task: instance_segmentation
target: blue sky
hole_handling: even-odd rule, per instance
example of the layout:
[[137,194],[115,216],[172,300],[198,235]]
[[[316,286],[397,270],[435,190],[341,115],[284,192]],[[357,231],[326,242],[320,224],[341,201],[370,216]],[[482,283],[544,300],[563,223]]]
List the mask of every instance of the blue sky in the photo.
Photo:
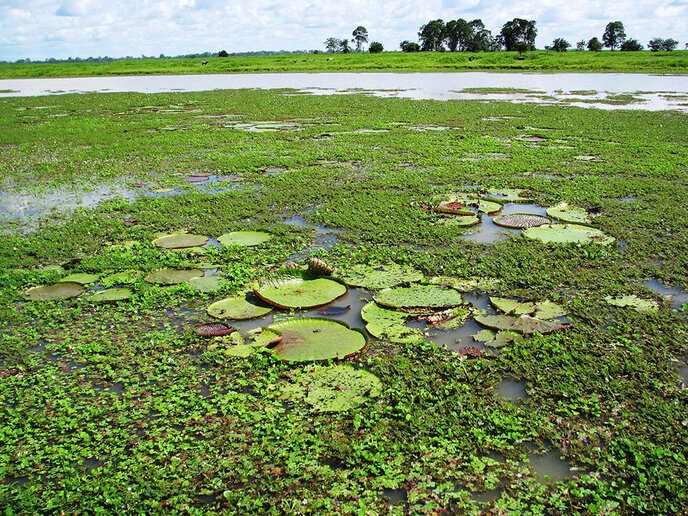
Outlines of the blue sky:
[[230,52],[236,51],[322,49],[326,37],[350,37],[355,26],[362,25],[368,29],[370,40],[380,41],[386,49],[396,50],[403,39],[416,41],[418,28],[430,19],[480,18],[495,35],[505,22],[516,17],[536,20],[538,31],[536,44],[540,49],[557,37],[563,37],[573,44],[579,40],[600,37],[608,21],[620,20],[624,23],[628,37],[634,37],[645,45],[654,36],[679,40],[681,50],[688,41],[688,0],[659,1],[655,0],[623,0],[562,2],[558,0],[390,0],[291,0],[136,0],[0,0],[0,60],[33,59],[102,56],[174,55],[225,49]]

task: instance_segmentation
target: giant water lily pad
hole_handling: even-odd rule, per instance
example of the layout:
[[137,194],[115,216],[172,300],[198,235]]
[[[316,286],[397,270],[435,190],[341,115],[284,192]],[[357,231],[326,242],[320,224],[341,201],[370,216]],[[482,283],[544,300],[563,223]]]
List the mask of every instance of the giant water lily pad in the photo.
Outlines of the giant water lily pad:
[[316,367],[312,370],[299,376],[294,383],[282,387],[283,396],[295,401],[303,400],[319,412],[342,412],[359,406],[373,398],[379,396],[382,390],[382,384],[378,377],[369,372],[346,365],[337,365],[328,367]]
[[81,284],[73,282],[62,282],[53,285],[33,287],[29,289],[24,293],[24,297],[28,300],[51,300],[68,299],[76,297],[82,294],[85,290]]
[[499,330],[514,331],[526,335],[531,335],[536,333],[545,334],[568,327],[567,325],[555,320],[553,321],[540,319],[526,315],[517,316],[501,315],[488,316],[482,315],[476,315],[475,320],[481,325],[490,329]]
[[615,241],[614,237],[609,236],[597,229],[585,226],[570,224],[555,224],[530,228],[523,231],[523,236],[530,239],[538,240],[545,243],[564,244],[574,243],[583,244],[590,244],[609,245]]
[[546,210],[548,216],[568,223],[577,224],[590,224],[592,220],[588,212],[584,209],[580,207],[572,206],[565,202]]
[[110,288],[99,292],[98,292],[88,297],[88,301],[95,303],[114,303],[122,301],[129,300],[133,295],[132,291],[127,288]]
[[628,307],[640,312],[655,312],[659,309],[659,305],[655,300],[649,299],[642,299],[635,295],[616,296],[615,297],[611,296],[604,297],[606,302],[612,305],[620,307]]
[[499,226],[514,229],[521,229],[538,226],[551,223],[551,220],[543,216],[531,214],[522,214],[519,213],[515,214],[503,215],[494,217],[493,222]]
[[257,231],[237,231],[224,234],[218,237],[218,242],[225,246],[236,245],[250,247],[257,246],[271,239],[272,235],[269,233]]
[[366,344],[366,338],[361,332],[353,330],[343,323],[331,319],[317,318],[295,318],[272,324],[268,328],[278,333],[284,338],[272,349],[282,359],[288,361],[316,361],[334,359],[342,359],[361,350]]
[[478,204],[478,210],[483,213],[492,214],[496,213],[502,210],[503,206],[497,202],[485,200],[480,200]]
[[446,288],[436,285],[412,285],[408,287],[398,287],[383,291],[374,296],[374,300],[380,305],[392,308],[401,309],[413,309],[424,308],[437,310],[449,308],[461,305],[463,302],[461,295],[458,291],[451,288]]
[[451,225],[463,227],[469,227],[480,223],[480,218],[475,215],[458,215],[440,219],[441,224],[452,226]]
[[395,264],[389,264],[376,267],[365,265],[358,265],[339,275],[340,279],[349,285],[355,287],[359,287],[371,290],[379,290],[393,287],[407,283],[417,282],[423,279],[423,274],[415,269]]
[[564,316],[570,312],[566,308],[558,304],[551,301],[544,301],[534,305],[536,306],[535,317],[542,319],[552,319]]
[[471,208],[467,206],[465,202],[461,201],[452,201],[441,204],[434,208],[434,211],[447,214],[471,216],[475,214]]
[[332,279],[324,278],[309,279],[296,275],[284,277],[274,281],[264,283],[254,290],[257,296],[267,303],[280,308],[295,309],[306,309],[313,308],[327,304],[347,293],[347,286]]
[[116,273],[112,274],[105,277],[101,280],[101,284],[106,287],[121,284],[133,284],[142,276],[143,272],[132,270]]
[[170,234],[159,237],[151,242],[158,247],[165,249],[180,249],[204,246],[209,240],[207,236],[190,234]]
[[514,189],[490,189],[488,192],[492,199],[495,199],[504,202],[527,203],[533,202],[533,198],[526,195],[522,190]]
[[97,274],[81,273],[74,273],[63,278],[58,282],[68,282],[77,283],[83,285],[88,285],[96,282],[101,276]]
[[518,333],[511,331],[500,331],[496,332],[486,329],[472,336],[475,341],[484,342],[485,346],[496,348],[501,348],[512,342],[518,342],[523,340],[523,337]]
[[458,278],[446,276],[438,276],[430,279],[430,282],[445,287],[450,287],[462,292],[483,291],[487,292],[496,289],[500,286],[501,280],[490,277],[478,277]]
[[202,276],[204,277],[192,278],[189,282],[189,287],[193,290],[198,292],[205,293],[213,292],[222,288],[226,281],[223,277],[219,276]]
[[214,318],[223,319],[244,320],[262,317],[272,311],[273,307],[266,305],[254,296],[253,293],[245,293],[245,294],[221,300],[210,305],[207,309],[207,314]]
[[164,269],[154,270],[148,273],[144,278],[145,281],[149,283],[161,285],[175,285],[187,282],[194,278],[201,277],[204,275],[203,271],[199,269],[174,269],[166,268]]
[[245,333],[246,344],[255,347],[264,347],[277,344],[283,337],[275,331],[265,328],[256,328]]
[[410,343],[419,340],[423,340],[423,331],[419,328],[406,327],[405,323],[411,316],[410,314],[387,308],[382,307],[374,302],[370,302],[361,309],[361,316],[366,325],[366,330],[375,337],[393,342],[402,343]]
[[495,308],[505,313],[514,315],[533,314],[536,308],[535,304],[531,302],[498,297],[489,297],[490,301]]

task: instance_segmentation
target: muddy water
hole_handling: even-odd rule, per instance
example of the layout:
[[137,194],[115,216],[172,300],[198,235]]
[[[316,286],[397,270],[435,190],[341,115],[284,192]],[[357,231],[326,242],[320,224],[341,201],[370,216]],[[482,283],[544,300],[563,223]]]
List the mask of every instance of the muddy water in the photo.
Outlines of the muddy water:
[[538,481],[542,483],[555,483],[563,480],[566,478],[571,478],[573,475],[570,465],[564,460],[560,458],[559,450],[553,449],[542,455],[534,454],[529,454],[530,466],[537,476]]
[[524,381],[516,381],[512,379],[505,379],[498,384],[495,390],[498,395],[514,402],[527,399],[528,395],[526,391],[526,386]]

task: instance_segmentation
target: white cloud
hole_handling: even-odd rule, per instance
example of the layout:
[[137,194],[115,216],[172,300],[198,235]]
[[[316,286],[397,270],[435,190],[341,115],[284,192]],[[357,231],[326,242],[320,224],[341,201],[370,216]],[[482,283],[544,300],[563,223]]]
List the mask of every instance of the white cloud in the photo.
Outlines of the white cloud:
[[538,31],[537,46],[541,48],[557,37],[563,37],[572,42],[601,35],[608,21],[621,20],[625,24],[627,36],[639,39],[644,45],[652,37],[671,37],[682,42],[688,41],[688,0],[675,0],[659,5],[657,0],[639,0],[629,3],[625,0],[581,0],[563,5],[559,0],[431,0],[421,3],[414,0],[299,0],[173,0],[139,0],[135,3],[98,0],[0,0],[0,59],[11,60],[28,57],[35,60],[50,57],[80,56],[171,55],[225,49],[229,51],[323,49],[323,42],[328,36],[349,37],[356,26],[363,25],[368,29],[371,41],[379,41],[388,49],[397,49],[401,40],[417,40],[418,27],[432,19],[481,18],[493,34],[497,34],[504,23],[515,17],[536,19]]

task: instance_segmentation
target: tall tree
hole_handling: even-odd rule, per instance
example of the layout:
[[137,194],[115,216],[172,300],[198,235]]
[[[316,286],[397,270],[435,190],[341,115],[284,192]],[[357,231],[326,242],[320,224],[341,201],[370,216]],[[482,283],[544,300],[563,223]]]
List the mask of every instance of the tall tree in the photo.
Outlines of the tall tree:
[[584,51],[585,49],[586,44],[585,40],[581,40],[576,43],[576,50],[579,51]]
[[452,20],[446,23],[443,39],[448,48],[451,52],[455,52],[458,48],[459,51],[465,51],[474,35],[473,27],[464,19],[459,19],[457,20]]
[[571,45],[569,42],[562,38],[556,38],[553,42],[552,46],[552,50],[556,51],[557,52],[565,52]]
[[624,27],[622,21],[615,21],[607,24],[602,39],[605,47],[609,47],[613,51],[616,47],[621,45],[625,40],[626,36]]
[[358,26],[353,32],[353,40],[356,44],[356,51],[361,52],[363,48],[363,44],[368,42],[368,32],[366,28],[362,26]]
[[675,40],[671,38],[669,38],[663,41],[663,48],[661,48],[665,51],[671,51],[675,50],[678,45],[678,41]]
[[483,52],[497,50],[496,46],[501,47],[492,36],[491,31],[485,29],[485,26],[481,19],[475,19],[469,22],[469,25],[473,31],[473,34],[471,38],[467,43],[466,50],[472,52]]
[[334,53],[339,48],[340,44],[340,42],[338,38],[330,37],[325,40],[324,44],[326,48],[326,50],[332,53]]
[[594,52],[598,52],[602,50],[603,46],[602,44],[597,37],[593,37],[588,41],[587,45],[587,49],[590,51]]
[[419,39],[421,43],[421,51],[444,51],[443,42],[443,38],[445,26],[442,19],[437,19],[429,22],[420,27],[418,34]]
[[349,53],[351,52],[351,48],[349,46],[349,40],[346,38],[339,40],[339,43],[338,48],[340,52],[345,53]]
[[643,46],[638,40],[634,39],[627,39],[621,44],[620,49],[622,51],[639,51],[643,50]]
[[519,18],[514,19],[504,24],[500,33],[501,40],[507,51],[512,51],[518,48],[524,48],[524,45],[516,45],[521,42],[527,46],[527,50],[535,50],[534,44],[537,33],[536,24],[536,20],[527,20]]

